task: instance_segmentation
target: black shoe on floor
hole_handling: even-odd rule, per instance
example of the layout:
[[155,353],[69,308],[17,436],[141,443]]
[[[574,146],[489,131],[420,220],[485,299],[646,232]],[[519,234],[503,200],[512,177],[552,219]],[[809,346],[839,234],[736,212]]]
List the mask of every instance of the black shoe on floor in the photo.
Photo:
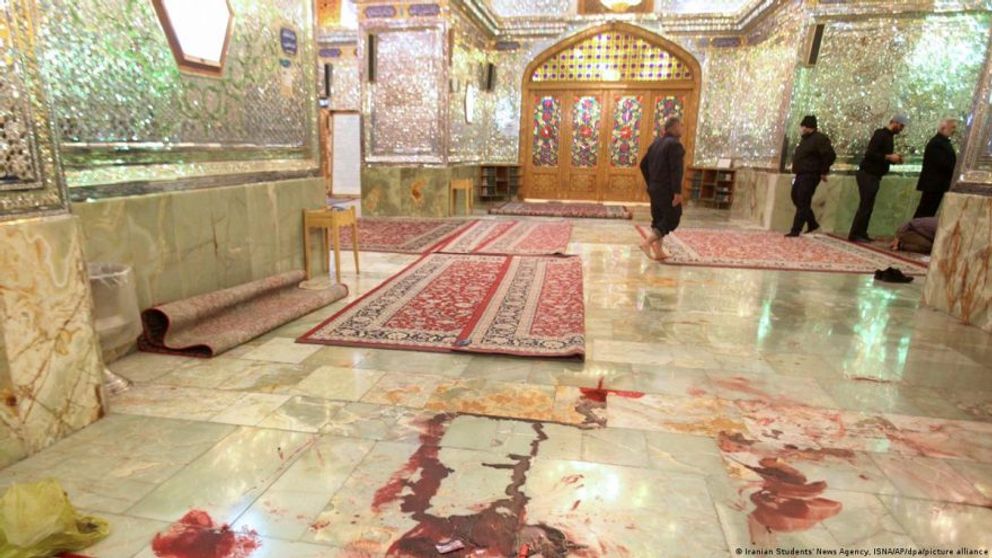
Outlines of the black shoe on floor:
[[893,283],[911,283],[915,278],[905,275],[901,270],[891,267],[884,270],[876,270],[874,277],[878,281]]
[[790,232],[784,235],[784,236],[788,238],[800,237],[800,233],[798,232]]
[[848,240],[852,242],[861,243],[870,243],[874,240],[866,236],[855,236],[851,235],[853,236],[849,236]]
[[806,234],[811,234],[819,230],[820,226],[818,224],[816,225],[808,228],[806,232]]

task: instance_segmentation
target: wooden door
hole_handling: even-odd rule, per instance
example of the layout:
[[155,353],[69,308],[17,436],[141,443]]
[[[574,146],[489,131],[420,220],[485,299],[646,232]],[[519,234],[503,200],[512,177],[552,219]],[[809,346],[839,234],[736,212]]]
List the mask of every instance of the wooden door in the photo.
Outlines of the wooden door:
[[605,136],[606,167],[604,179],[599,183],[600,189],[596,199],[604,201],[647,201],[646,186],[640,172],[639,164],[653,138],[650,128],[651,115],[649,111],[650,93],[646,91],[626,90],[615,90],[610,92],[608,97]]
[[603,110],[605,95],[603,90],[580,90],[569,92],[568,114],[566,119],[565,142],[568,146],[567,163],[559,191],[559,198],[571,200],[598,200],[601,181],[605,167],[604,118]]
[[529,98],[530,104],[527,108],[531,116],[529,138],[526,144],[525,161],[527,181],[525,187],[528,198],[545,199],[559,199],[559,187],[562,177],[562,166],[567,163],[565,156],[566,144],[563,140],[563,109],[564,101],[567,97],[563,91],[535,91]]

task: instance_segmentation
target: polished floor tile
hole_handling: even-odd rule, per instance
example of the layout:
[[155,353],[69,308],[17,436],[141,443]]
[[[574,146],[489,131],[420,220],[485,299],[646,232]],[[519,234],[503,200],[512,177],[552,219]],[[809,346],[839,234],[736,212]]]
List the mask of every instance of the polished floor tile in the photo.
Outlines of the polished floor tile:
[[[638,235],[630,222],[576,221],[570,250],[584,262],[587,359],[545,359],[403,351],[297,344],[293,339],[339,311],[347,301],[331,304],[209,361],[139,352],[110,364],[136,385],[110,400],[110,415],[38,454],[0,471],[0,487],[52,477],[60,481],[75,505],[112,522],[112,536],[83,554],[104,558],[153,557],[150,540],[192,510],[202,510],[239,533],[254,532],[260,545],[249,558],[438,557],[435,544],[448,536],[466,543],[468,556],[516,556],[524,543],[534,557],[736,557],[735,549],[989,548],[992,518],[992,336],[921,305],[921,285],[878,285],[867,276],[670,266],[648,261],[633,245]],[[352,301],[416,260],[415,256],[362,253],[362,275],[344,269]],[[684,226],[745,227],[725,212],[690,209]]]

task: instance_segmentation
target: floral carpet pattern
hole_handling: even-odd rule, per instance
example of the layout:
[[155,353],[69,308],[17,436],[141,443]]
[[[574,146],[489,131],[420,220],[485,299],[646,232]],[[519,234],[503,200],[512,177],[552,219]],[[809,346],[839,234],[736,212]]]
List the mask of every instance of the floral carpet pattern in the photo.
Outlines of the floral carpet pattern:
[[[665,248],[672,256],[664,262],[670,264],[715,267],[856,273],[869,273],[890,267],[898,268],[908,275],[926,275],[926,264],[909,258],[902,258],[894,254],[827,235],[813,234],[789,239],[779,232],[760,230],[740,230],[693,228],[682,228],[665,239]],[[644,237],[647,233],[648,226],[638,225],[637,229]]]
[[446,253],[481,253],[519,255],[543,255],[564,254],[570,241],[572,230],[571,222],[548,222],[505,220],[479,220],[457,235],[439,250]]
[[579,258],[479,255],[428,254],[298,339],[304,343],[431,351],[459,351],[555,357],[584,355],[584,310],[581,263]]
[[[360,250],[365,251],[411,254],[422,254],[437,250],[451,239],[457,233],[471,226],[475,221],[469,220],[420,219],[416,218],[361,218],[358,224]],[[351,231],[347,228],[341,230],[341,241],[343,246],[347,247],[351,245]]]
[[509,202],[490,209],[488,213],[496,215],[512,215],[573,218],[626,219],[632,219],[632,213],[624,206],[593,203],[533,202]]

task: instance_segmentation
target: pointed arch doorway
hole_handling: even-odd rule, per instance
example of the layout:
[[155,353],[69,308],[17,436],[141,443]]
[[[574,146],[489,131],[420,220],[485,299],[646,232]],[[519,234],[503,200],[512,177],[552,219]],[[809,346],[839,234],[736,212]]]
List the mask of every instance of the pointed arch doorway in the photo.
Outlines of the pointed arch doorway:
[[630,24],[615,22],[587,30],[555,45],[538,56],[525,70],[522,89],[520,154],[522,173],[521,195],[526,198],[537,199],[648,202],[638,164],[653,140],[661,133],[665,119],[674,115],[682,116],[685,127],[686,165],[691,164],[699,100],[701,70],[698,62],[686,51],[660,36]]

